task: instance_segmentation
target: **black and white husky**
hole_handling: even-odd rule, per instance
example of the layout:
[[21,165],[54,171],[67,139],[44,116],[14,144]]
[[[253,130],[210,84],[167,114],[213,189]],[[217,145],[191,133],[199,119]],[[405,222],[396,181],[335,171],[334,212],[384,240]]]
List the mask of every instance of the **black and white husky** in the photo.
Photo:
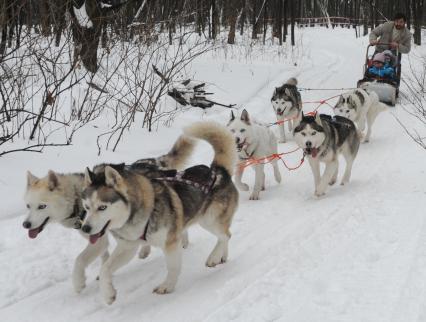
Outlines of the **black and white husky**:
[[[243,110],[240,117],[235,117],[232,111],[231,113],[230,120],[227,126],[229,130],[233,133],[236,143],[238,156],[241,162],[253,158],[262,158],[277,153],[277,139],[271,130],[267,127],[256,123],[251,120],[247,111]],[[255,172],[255,181],[252,194],[250,196],[250,200],[258,200],[259,198],[260,191],[265,189],[265,181],[264,164],[257,164],[253,165]],[[238,188],[243,191],[249,191],[249,186],[241,181],[244,170],[244,168],[237,166],[235,178],[235,182]],[[273,165],[275,180],[279,183],[281,180],[281,176],[278,167],[277,160],[273,160],[271,164]]]
[[[27,185],[24,199],[29,212],[23,224],[24,228],[28,230],[29,238],[34,239],[41,233],[48,224],[57,223],[82,233],[81,227],[87,213],[82,204],[82,194],[84,187],[84,173],[62,174],[50,170],[45,177],[39,178],[28,172],[27,177]],[[166,154],[157,158],[149,158],[136,161],[132,166],[149,175],[155,176],[163,169],[171,169],[182,168],[185,163],[189,159],[196,141],[182,135],[175,143],[171,150]],[[75,260],[72,276],[73,286],[76,292],[80,292],[86,287],[86,268],[100,256],[104,263],[108,257],[108,240],[107,235],[103,235],[95,245],[91,239],[86,247]],[[141,249],[139,257],[144,258],[149,255],[150,249],[146,244]],[[187,236],[183,235],[185,247],[187,243]],[[95,173],[102,167],[98,166],[94,168]]]
[[334,108],[334,113],[336,115],[348,118],[353,121],[361,132],[363,132],[367,124],[368,127],[367,133],[364,138],[364,142],[369,142],[372,130],[372,126],[378,114],[387,109],[385,104],[381,103],[377,94],[373,91],[369,92],[363,89],[359,88],[351,92],[342,94]]
[[[291,118],[297,117],[302,109],[302,105],[301,96],[297,88],[297,78],[290,78],[287,82],[280,87],[275,88],[274,92],[272,96],[271,101],[273,107],[278,121],[283,121],[284,119],[288,119],[288,128],[290,132],[293,130],[293,121]],[[280,137],[279,142],[283,143],[286,142],[286,138],[285,134],[284,123],[279,124]]]
[[[346,163],[346,168],[340,185],[347,184],[350,180],[352,165],[359,149],[360,141],[360,136],[353,122],[346,118],[338,116],[332,117],[328,115],[304,116],[303,111],[298,119],[298,124],[294,130],[294,137],[296,142],[303,150],[308,159],[310,165],[314,176],[315,188],[315,195],[320,196],[324,195],[328,185],[332,185],[337,181],[338,169],[338,157],[340,153],[344,156]],[[326,166],[322,178],[320,174],[320,162],[324,162]]]

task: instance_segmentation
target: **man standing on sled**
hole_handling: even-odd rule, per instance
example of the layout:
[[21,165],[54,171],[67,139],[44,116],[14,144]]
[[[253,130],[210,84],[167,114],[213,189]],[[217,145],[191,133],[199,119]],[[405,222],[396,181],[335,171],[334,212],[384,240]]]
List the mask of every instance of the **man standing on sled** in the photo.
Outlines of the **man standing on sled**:
[[[411,46],[411,40],[412,36],[410,32],[406,26],[406,16],[402,13],[397,13],[394,17],[393,21],[389,21],[382,24],[372,30],[369,36],[370,45],[376,46],[375,54],[378,52],[382,52],[389,49],[393,52],[395,56],[398,50],[398,61],[400,65],[401,58],[401,53],[406,54],[410,52]],[[400,79],[400,73],[401,69],[399,65],[397,78]]]

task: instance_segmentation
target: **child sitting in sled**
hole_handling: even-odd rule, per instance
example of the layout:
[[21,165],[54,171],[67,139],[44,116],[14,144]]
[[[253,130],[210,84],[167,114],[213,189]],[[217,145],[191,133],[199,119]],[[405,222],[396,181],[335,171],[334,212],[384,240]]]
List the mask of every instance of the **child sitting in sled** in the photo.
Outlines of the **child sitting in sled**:
[[393,79],[395,76],[395,70],[390,64],[386,63],[386,55],[383,53],[376,53],[374,57],[373,58],[373,64],[368,70],[368,75],[374,77],[388,78]]

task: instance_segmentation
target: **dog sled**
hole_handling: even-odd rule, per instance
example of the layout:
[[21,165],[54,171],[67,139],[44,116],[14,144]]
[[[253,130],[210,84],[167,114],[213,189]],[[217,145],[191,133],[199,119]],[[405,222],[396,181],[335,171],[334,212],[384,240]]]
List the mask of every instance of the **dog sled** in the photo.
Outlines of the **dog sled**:
[[[398,96],[401,73],[401,54],[397,52],[395,56],[395,61],[393,65],[395,72],[395,77],[390,78],[388,77],[381,77],[369,74],[368,70],[373,64],[373,55],[369,54],[370,48],[375,46],[367,45],[366,56],[365,62],[363,68],[363,78],[357,82],[357,87],[376,92],[378,96],[380,101],[386,104],[393,106],[395,105]],[[382,43],[379,44],[383,45]]]
[[189,79],[179,82],[174,82],[169,84],[168,95],[174,99],[183,106],[192,105],[190,106],[199,107],[203,109],[212,107],[213,105],[217,105],[230,108],[236,105],[235,104],[225,105],[209,99],[208,100],[207,95],[211,95],[214,93],[209,93],[204,89],[205,83],[194,81]]

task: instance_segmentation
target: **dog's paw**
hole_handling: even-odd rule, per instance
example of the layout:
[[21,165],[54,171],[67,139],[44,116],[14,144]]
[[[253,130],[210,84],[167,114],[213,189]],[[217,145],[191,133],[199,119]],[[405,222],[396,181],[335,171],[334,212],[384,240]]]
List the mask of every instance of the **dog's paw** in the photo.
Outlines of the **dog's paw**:
[[254,192],[250,195],[249,200],[259,200],[259,192]]
[[143,246],[140,251],[138,255],[138,256],[140,259],[144,259],[148,257],[150,253],[151,249],[149,245],[145,245],[147,246]]
[[281,183],[282,179],[281,175],[279,174],[281,173],[277,173],[276,175],[275,173],[275,179],[277,183]]
[[153,292],[159,294],[166,294],[170,293],[174,291],[174,285],[171,285],[165,282],[154,288]]
[[261,190],[264,191],[265,191],[265,185],[262,185]]
[[315,191],[315,196],[317,197],[321,197],[325,195],[325,191],[318,189]]
[[227,259],[227,257],[225,256],[214,256],[210,255],[206,262],[206,266],[212,268],[220,264],[222,264],[226,263]]
[[329,185],[331,186],[335,184],[337,180],[337,179],[334,178],[330,180]]
[[362,142],[363,143],[369,143],[369,138],[364,138]]
[[73,287],[75,292],[77,293],[81,293],[84,288],[86,287],[85,278],[83,277],[78,277],[74,276],[73,279]]
[[116,299],[116,294],[117,294],[115,289],[113,288],[112,287],[109,291],[104,294],[103,295],[104,302],[109,305],[111,305]]

